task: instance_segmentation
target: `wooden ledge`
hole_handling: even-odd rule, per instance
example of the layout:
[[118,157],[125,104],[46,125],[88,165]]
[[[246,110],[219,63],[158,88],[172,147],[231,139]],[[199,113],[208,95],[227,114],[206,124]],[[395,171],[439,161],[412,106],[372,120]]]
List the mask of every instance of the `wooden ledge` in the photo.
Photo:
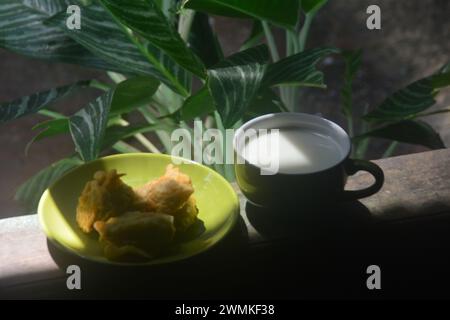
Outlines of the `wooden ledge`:
[[[438,254],[450,246],[450,149],[433,151],[396,157],[375,161],[385,172],[385,183],[381,191],[375,195],[357,202],[336,207],[330,215],[337,221],[341,221],[342,225],[316,232],[318,225],[313,223],[301,229],[296,227],[289,231],[284,226],[277,226],[272,220],[264,221],[247,206],[245,199],[241,196],[241,223],[223,242],[209,253],[185,266],[184,271],[193,270],[207,279],[180,291],[180,277],[173,284],[177,293],[165,285],[166,291],[162,290],[156,294],[146,290],[132,293],[122,293],[123,285],[116,285],[121,288],[102,290],[97,282],[98,273],[92,272],[81,293],[69,292],[66,287],[65,266],[74,263],[85,263],[61,253],[49,243],[39,227],[36,214],[0,220],[0,296],[17,298],[68,297],[115,297],[119,296],[180,298],[189,297],[234,297],[240,292],[244,297],[292,296],[292,291],[296,297],[333,296],[332,290],[325,294],[314,291],[315,285],[308,286],[308,281],[303,279],[304,291],[286,284],[282,287],[283,293],[275,290],[282,275],[296,279],[309,276],[306,259],[312,259],[308,265],[313,269],[317,269],[317,263],[323,264],[350,255],[357,258],[349,260],[345,267],[350,273],[354,265],[363,266],[366,260],[387,259],[381,252],[385,253],[391,258],[401,252],[401,257],[396,260],[419,259],[415,254],[419,251]],[[362,171],[349,179],[348,189],[361,188],[371,183],[373,178]],[[347,221],[340,218],[348,212],[360,218],[365,214],[365,219]],[[267,278],[274,280],[262,290],[261,283]],[[264,264],[264,278],[260,278],[262,271],[254,271]],[[182,277],[183,271],[174,267],[173,271]],[[150,281],[153,287],[156,283],[154,276]],[[441,265],[442,261],[436,257],[435,262]],[[145,288],[147,282],[139,280]],[[299,271],[305,266],[304,275]],[[299,205],[299,215],[303,214]],[[297,261],[302,261],[300,268]]]

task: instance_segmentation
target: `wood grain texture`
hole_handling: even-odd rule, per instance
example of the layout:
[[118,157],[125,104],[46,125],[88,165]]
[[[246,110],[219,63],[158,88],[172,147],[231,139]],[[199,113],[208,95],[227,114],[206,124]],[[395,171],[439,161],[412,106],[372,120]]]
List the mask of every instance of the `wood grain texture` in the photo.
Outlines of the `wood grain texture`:
[[[385,185],[377,195],[355,202],[337,205],[322,212],[304,213],[301,207],[289,217],[281,218],[274,212],[266,213],[252,206],[241,196],[241,220],[237,227],[213,250],[182,263],[162,268],[105,268],[79,259],[61,251],[48,242],[39,227],[36,214],[0,220],[0,296],[8,298],[94,298],[98,297],[129,298],[205,298],[274,297],[278,298],[351,297],[364,297],[363,279],[366,266],[377,261],[390,268],[398,286],[389,293],[395,298],[398,294],[415,297],[432,294],[428,291],[416,289],[439,283],[443,293],[446,283],[442,277],[449,265],[446,259],[450,243],[450,149],[446,149],[376,161],[385,172]],[[64,269],[71,264],[79,264],[83,271],[83,290],[75,293],[66,289]],[[359,173],[349,179],[348,190],[364,187],[373,182],[369,174]],[[410,289],[409,276],[401,273],[406,269],[413,270],[429,270],[414,285],[415,291]],[[335,288],[346,288],[344,294]]]
[[[448,149],[444,149],[435,151],[386,159],[378,162],[382,167],[385,174],[385,183],[383,188],[376,194],[361,201],[369,210],[374,218],[386,220],[409,218],[425,215],[445,213],[450,211],[450,153]],[[360,173],[355,178],[350,180],[349,188],[359,188],[370,183],[371,179],[370,175],[366,173]]]

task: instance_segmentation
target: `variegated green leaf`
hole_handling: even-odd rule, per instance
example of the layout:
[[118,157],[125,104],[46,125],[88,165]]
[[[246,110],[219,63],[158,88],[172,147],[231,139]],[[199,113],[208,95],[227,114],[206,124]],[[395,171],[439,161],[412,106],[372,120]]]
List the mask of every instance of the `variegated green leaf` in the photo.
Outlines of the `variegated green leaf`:
[[372,130],[354,138],[356,140],[368,137],[377,137],[406,143],[422,145],[432,149],[446,148],[439,134],[427,123],[419,120],[403,120],[403,121],[391,123],[385,126]]
[[190,47],[202,60],[206,67],[210,67],[217,63],[223,59],[223,52],[219,42],[216,35],[213,30],[209,21],[209,16],[200,12],[196,12],[194,18],[189,35],[189,43]]
[[19,187],[14,198],[23,204],[24,204],[27,210],[34,211],[36,210],[42,193],[53,183],[71,169],[82,164],[82,161],[74,157],[61,160],[42,170],[32,177]]
[[261,87],[262,80],[266,69],[266,63],[270,57],[266,46],[262,45],[238,53],[226,59],[217,65],[214,69],[208,70],[208,80],[207,84],[221,118],[225,127],[232,127],[245,113],[247,108]]
[[323,73],[316,68],[317,63],[326,56],[334,53],[338,53],[339,49],[323,47],[307,50],[280,60],[277,62],[269,65],[265,76],[263,82],[265,86],[279,85],[283,84],[325,88]]
[[97,158],[101,147],[104,134],[108,120],[108,116],[114,91],[110,90],[70,117],[70,131],[78,153],[83,161],[90,161]]
[[[159,82],[154,78],[142,76],[140,77],[131,78],[120,83],[116,86],[110,109],[109,116],[112,117],[127,113],[149,102],[159,85]],[[45,138],[51,137],[56,135],[70,132],[69,125],[69,120],[66,116],[60,118],[44,121],[33,127],[33,130],[41,130],[27,145],[25,150],[26,154],[33,143]]]
[[219,62],[219,63],[213,67],[216,68],[230,67],[238,65],[243,65],[251,63],[267,64],[270,57],[268,47],[264,44],[262,44],[236,53]]
[[[188,98],[180,109],[169,116],[179,121],[188,121],[198,117],[202,117],[215,111],[215,103],[207,87],[205,86],[196,93]],[[265,88],[267,89],[262,88],[255,96],[244,115],[244,120],[248,120],[254,117],[265,114],[279,112],[286,110],[286,108],[276,94],[271,89]]]
[[45,91],[40,92],[27,96],[21,98],[12,102],[6,103],[0,105],[0,124],[32,113],[35,113],[62,98],[68,95],[81,87],[88,85],[89,81],[81,81],[71,85],[55,88]]
[[440,88],[450,85],[450,72],[441,73],[440,70],[438,73],[415,82],[402,89],[398,90],[381,103],[376,109],[364,116],[364,119],[372,121],[393,121],[411,118],[423,111],[434,105],[436,102],[434,98]]
[[52,15],[64,10],[74,1],[66,0],[18,0],[20,1],[15,1],[21,3],[25,6],[33,9],[37,11],[45,13],[49,15]]
[[102,141],[101,150],[104,150],[108,148],[113,146],[114,144],[120,140],[126,139],[140,133],[152,132],[158,130],[163,130],[167,128],[162,124],[155,124],[153,125],[147,125],[125,126],[112,126],[107,128],[104,137]]
[[128,79],[118,84],[116,87],[110,110],[110,116],[118,115],[130,112],[136,108],[143,106],[149,103],[160,84],[155,78],[143,76]]
[[69,132],[69,122],[68,118],[58,118],[60,119],[55,119],[44,121],[33,127],[33,130],[41,130],[27,145],[25,149],[25,153],[27,154],[29,149],[33,143],[42,140],[42,139]]
[[259,44],[264,35],[264,29],[263,29],[261,21],[257,20],[256,19],[253,23],[252,30],[249,36],[245,41],[241,47],[241,50],[245,50],[257,45]]
[[281,111],[286,111],[286,108],[281,100],[276,93],[272,90],[268,88],[263,88],[265,89],[260,90],[251,103],[248,108],[244,116],[244,122],[251,119],[265,114],[283,112]]
[[167,18],[170,24],[175,25],[177,21],[177,12],[179,7],[178,0],[155,0],[155,2],[160,9]]
[[82,30],[71,30],[66,27],[66,22],[67,16],[65,12],[56,15],[45,22],[52,27],[58,27],[78,43],[109,63],[117,66],[128,73],[132,74],[153,76],[185,96],[190,89],[190,74],[173,61],[170,57],[160,50],[146,42],[142,42],[136,39],[122,26],[100,5],[93,4],[82,8]]
[[[150,43],[146,42],[145,44],[149,59],[160,70],[164,77],[165,78],[157,78],[165,84],[177,94],[185,97],[189,95],[191,90],[192,78],[192,73],[188,71],[183,68],[170,57],[161,50],[154,46]],[[146,40],[141,40],[144,42]]]
[[195,94],[186,99],[183,105],[173,116],[176,120],[181,121],[188,121],[193,119],[197,117],[201,117],[210,113],[216,110],[214,101],[209,91],[206,85]]
[[58,28],[44,25],[44,20],[61,11],[65,11],[67,7],[73,1],[65,0],[2,0],[0,3],[0,47],[25,55],[36,58],[68,63],[79,64],[85,66],[109,70],[119,71],[123,70],[100,59],[68,37]]
[[268,21],[283,27],[293,28],[297,23],[299,8],[299,0],[188,0],[184,2],[184,7],[213,14],[236,17],[247,18],[251,17],[260,20]]
[[153,0],[100,0],[106,9],[119,21],[128,27],[136,33],[154,45],[162,50],[181,66],[202,78],[205,78],[205,69],[202,63],[196,56],[187,46],[178,33],[168,21],[160,9]]
[[[177,120],[188,121],[197,117],[201,117],[210,113],[216,110],[215,102],[207,86],[205,86],[195,94],[186,99],[182,107],[170,116],[175,118]],[[257,62],[263,65],[268,61],[269,57],[267,48],[263,45],[253,48],[253,49],[236,54],[221,62],[216,65],[215,68],[229,67],[235,65],[243,65]]]

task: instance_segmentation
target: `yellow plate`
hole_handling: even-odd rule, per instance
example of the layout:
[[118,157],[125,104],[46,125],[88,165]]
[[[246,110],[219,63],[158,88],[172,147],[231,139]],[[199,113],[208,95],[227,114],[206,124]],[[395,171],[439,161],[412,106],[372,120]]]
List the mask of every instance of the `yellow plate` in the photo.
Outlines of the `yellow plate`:
[[[98,236],[94,231],[91,235],[87,235],[80,230],[75,220],[78,198],[87,181],[91,180],[96,170],[115,169],[120,173],[125,173],[123,181],[133,187],[139,186],[164,174],[166,166],[173,161],[169,155],[137,153],[108,156],[83,165],[72,170],[55,182],[41,197],[38,208],[39,221],[45,233],[50,240],[60,246],[84,258],[95,261],[112,264],[137,264],[112,262],[103,257],[102,249],[98,241]],[[153,265],[178,261],[200,253],[210,248],[225,236],[233,227],[237,220],[239,212],[239,200],[231,185],[219,174],[207,167],[193,162],[179,164],[181,171],[191,177],[195,191],[195,195],[199,212],[198,217],[203,224],[190,238],[176,245],[171,252],[163,257],[139,264]]]

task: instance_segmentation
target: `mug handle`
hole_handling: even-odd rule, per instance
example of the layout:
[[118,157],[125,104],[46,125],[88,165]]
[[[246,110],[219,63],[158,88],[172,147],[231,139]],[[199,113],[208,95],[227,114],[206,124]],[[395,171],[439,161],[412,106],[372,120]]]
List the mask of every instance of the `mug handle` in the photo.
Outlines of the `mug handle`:
[[346,165],[346,171],[348,175],[352,175],[361,170],[369,172],[375,179],[375,182],[370,186],[366,188],[359,190],[344,190],[344,194],[343,196],[344,200],[356,200],[362,198],[367,197],[374,194],[379,191],[382,187],[384,182],[384,174],[382,170],[379,166],[372,162],[364,160],[348,159],[348,163]]

